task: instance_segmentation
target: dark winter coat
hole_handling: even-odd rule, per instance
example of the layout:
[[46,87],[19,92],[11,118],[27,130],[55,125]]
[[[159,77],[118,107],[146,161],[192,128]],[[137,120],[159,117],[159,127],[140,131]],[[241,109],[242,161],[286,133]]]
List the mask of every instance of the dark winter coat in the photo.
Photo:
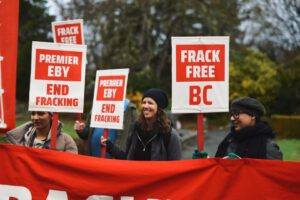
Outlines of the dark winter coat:
[[269,125],[265,122],[258,122],[253,126],[246,127],[236,132],[232,126],[231,131],[220,144],[217,151],[215,157],[223,157],[227,155],[232,152],[243,158],[271,159],[278,160],[282,160],[282,153],[280,150],[278,145],[274,142],[275,133]]
[[[180,139],[178,134],[175,129],[171,128],[170,133],[156,133],[155,136],[149,145],[151,145],[151,159],[149,160],[156,161],[179,160],[182,158],[181,145]],[[120,150],[117,146],[108,141],[107,144],[107,151],[114,157],[118,159],[136,160],[135,157],[137,144],[142,142],[139,136],[139,131],[137,123],[136,123],[131,127],[130,136],[127,141],[127,146],[125,151]]]

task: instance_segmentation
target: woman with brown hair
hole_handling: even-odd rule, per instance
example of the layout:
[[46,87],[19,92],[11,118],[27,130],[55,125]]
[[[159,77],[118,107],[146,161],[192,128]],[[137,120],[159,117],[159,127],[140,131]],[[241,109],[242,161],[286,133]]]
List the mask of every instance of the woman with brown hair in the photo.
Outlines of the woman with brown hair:
[[140,115],[138,120],[132,125],[129,136],[127,140],[127,144],[126,151],[122,151],[110,141],[102,137],[101,140],[102,145],[107,147],[107,151],[115,158],[119,159],[136,160],[180,160],[182,155],[181,154],[181,145],[180,141],[179,136],[175,129],[171,127],[171,123],[163,109],[168,106],[168,99],[166,93],[157,88],[153,88],[146,91],[142,99],[142,111]]

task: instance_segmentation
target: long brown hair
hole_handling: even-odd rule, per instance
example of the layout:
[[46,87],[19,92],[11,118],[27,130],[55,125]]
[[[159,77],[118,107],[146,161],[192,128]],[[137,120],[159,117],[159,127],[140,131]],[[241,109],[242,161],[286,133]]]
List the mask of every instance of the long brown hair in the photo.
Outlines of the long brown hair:
[[[160,108],[158,108],[156,115],[156,119],[152,126],[153,130],[156,130],[162,133],[169,133],[171,128],[171,123],[166,113]],[[137,122],[142,131],[148,130],[149,127],[148,126],[146,122],[146,120],[143,114],[143,112],[141,112],[139,117],[137,121]]]

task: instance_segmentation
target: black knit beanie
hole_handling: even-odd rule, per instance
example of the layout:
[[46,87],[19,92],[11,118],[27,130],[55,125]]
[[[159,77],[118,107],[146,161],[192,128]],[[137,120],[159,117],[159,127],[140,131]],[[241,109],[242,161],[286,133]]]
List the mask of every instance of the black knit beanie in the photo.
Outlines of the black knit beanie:
[[152,88],[148,90],[144,93],[142,100],[142,102],[144,98],[149,97],[151,98],[157,103],[158,107],[163,109],[167,107],[168,105],[168,98],[165,92],[158,88]]
[[233,112],[243,112],[250,115],[255,116],[256,116],[259,118],[265,114],[266,112],[265,108],[262,103],[255,99],[250,97],[240,97],[232,101],[230,111]]

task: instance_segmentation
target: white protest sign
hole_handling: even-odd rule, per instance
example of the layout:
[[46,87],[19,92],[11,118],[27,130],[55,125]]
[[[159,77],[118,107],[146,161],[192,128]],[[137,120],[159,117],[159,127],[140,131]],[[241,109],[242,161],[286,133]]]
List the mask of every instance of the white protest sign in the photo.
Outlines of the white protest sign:
[[229,104],[229,37],[172,37],[172,113],[200,113],[223,112],[227,112]]
[[84,44],[83,27],[83,21],[82,19],[79,19],[75,20],[70,20],[62,21],[52,22],[52,29],[54,41],[56,43],[76,44]]
[[128,77],[129,69],[115,69],[113,70],[98,70],[96,76],[95,84],[93,105],[92,109],[91,122],[91,127],[95,127],[113,129],[123,129],[124,107],[124,103],[126,92],[127,81]]
[[83,113],[84,97],[85,73],[86,65],[86,53],[87,49],[86,45],[76,45],[40,42],[33,42],[32,45],[31,72],[30,86],[29,103],[29,110],[34,111],[68,112]]

